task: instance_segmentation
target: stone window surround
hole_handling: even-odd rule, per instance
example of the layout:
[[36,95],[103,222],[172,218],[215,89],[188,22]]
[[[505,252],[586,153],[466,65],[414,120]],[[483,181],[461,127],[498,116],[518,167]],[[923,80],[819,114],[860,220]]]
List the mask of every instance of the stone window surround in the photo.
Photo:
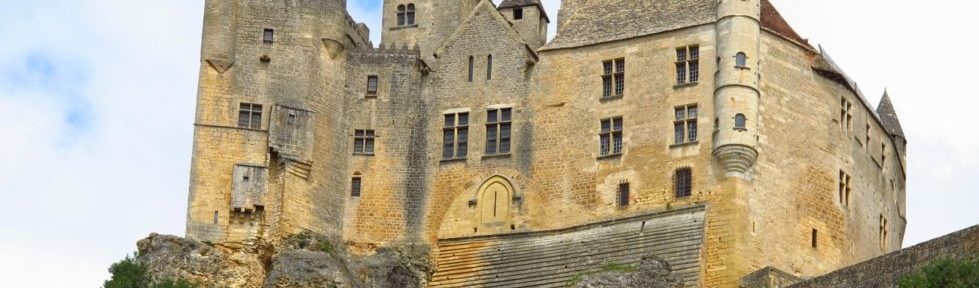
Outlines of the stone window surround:
[[600,143],[599,159],[605,159],[621,157],[624,149],[624,138],[623,133],[624,129],[623,116],[608,117],[600,120],[600,131],[599,135]]
[[377,74],[369,74],[367,77],[367,88],[365,98],[375,98],[378,96],[378,92],[380,85],[379,78]]
[[[505,104],[501,105],[495,105],[487,106],[486,111],[487,111],[486,124],[487,129],[486,140],[487,140],[483,158],[494,157],[508,157],[512,152],[512,138],[513,120],[515,113],[514,105],[510,104]],[[507,137],[508,147],[506,152],[501,152],[503,141],[502,133],[504,125],[508,125],[509,136]],[[490,136],[489,132],[491,128],[496,130],[496,135],[495,139],[496,145],[493,153],[490,153],[489,148],[490,148],[489,144]],[[489,116],[491,112],[498,112],[496,122],[491,122]],[[503,111],[506,110],[510,112],[510,117],[508,120],[503,118]]]
[[[440,161],[444,163],[448,162],[465,161],[468,157],[469,128],[472,124],[471,109],[467,108],[461,108],[457,109],[451,109],[442,112],[443,120],[448,116],[453,115],[453,126],[447,126],[444,122],[442,128],[443,136],[441,150],[442,160]],[[446,143],[447,137],[450,130],[452,133],[452,156],[448,156],[445,149],[448,143]],[[461,143],[459,140],[460,131],[465,134],[466,141]],[[460,115],[466,115],[466,120],[464,125],[460,125]],[[459,152],[461,151],[465,152],[464,154]]]
[[377,136],[374,129],[356,129],[354,133],[354,150],[353,154],[363,156],[374,156],[375,140]]
[[266,44],[270,44],[274,43],[274,29],[270,28],[263,28],[263,35],[262,42]]
[[356,175],[351,178],[351,197],[361,197],[362,193],[363,185],[362,179],[363,179],[362,175]]
[[687,46],[679,47],[675,49],[676,53],[676,60],[675,64],[676,70],[676,87],[682,87],[692,85],[692,83],[698,83],[700,79],[700,52],[699,45],[689,45]]
[[692,196],[693,189],[693,175],[691,167],[679,167],[673,171],[673,191],[674,197],[679,199],[684,198],[688,198]]
[[262,128],[264,105],[255,103],[239,102],[238,117],[237,127],[244,129],[259,130]]
[[[673,110],[675,118],[673,123],[674,129],[674,143],[670,146],[672,148],[690,145],[694,145],[699,143],[699,126],[698,121],[700,113],[699,112],[699,107],[697,103],[691,103],[693,104],[682,105],[673,107]],[[682,131],[682,139],[677,139],[677,130],[679,127]],[[692,126],[693,135],[690,135]],[[682,110],[682,119],[680,113]],[[694,117],[690,117],[692,113]]]
[[619,99],[624,98],[625,82],[625,58],[623,57],[616,58],[602,61],[602,95],[601,100],[604,101]]

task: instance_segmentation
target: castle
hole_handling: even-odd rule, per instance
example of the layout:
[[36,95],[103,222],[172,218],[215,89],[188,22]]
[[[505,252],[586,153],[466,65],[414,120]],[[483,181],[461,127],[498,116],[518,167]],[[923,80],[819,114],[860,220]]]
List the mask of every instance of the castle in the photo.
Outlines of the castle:
[[[561,253],[571,243],[596,257],[634,263],[641,241],[684,271],[688,286],[735,287],[748,274],[770,265],[799,277],[815,276],[901,248],[905,224],[906,138],[887,94],[874,109],[851,79],[823,52],[798,35],[767,0],[563,0],[558,15],[548,15],[538,0],[504,0],[497,6],[489,0],[384,0],[381,45],[373,47],[367,26],[350,18],[344,0],[206,0],[186,234],[191,239],[247,247],[307,231],[332,237],[357,253],[370,253],[378,247],[428,246],[437,267],[431,287],[551,285],[602,263]],[[557,20],[556,36],[547,42],[547,26]],[[547,283],[542,275],[560,275]],[[499,258],[488,253],[515,253]]]

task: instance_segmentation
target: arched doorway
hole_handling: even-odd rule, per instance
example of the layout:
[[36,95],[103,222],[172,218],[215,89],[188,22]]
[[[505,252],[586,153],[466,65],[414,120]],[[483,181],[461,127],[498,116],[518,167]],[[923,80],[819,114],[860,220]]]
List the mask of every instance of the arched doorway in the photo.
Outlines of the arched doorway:
[[478,195],[478,223],[485,227],[496,227],[505,226],[510,220],[510,212],[512,201],[513,191],[509,181],[501,177],[496,176],[489,179],[481,186]]

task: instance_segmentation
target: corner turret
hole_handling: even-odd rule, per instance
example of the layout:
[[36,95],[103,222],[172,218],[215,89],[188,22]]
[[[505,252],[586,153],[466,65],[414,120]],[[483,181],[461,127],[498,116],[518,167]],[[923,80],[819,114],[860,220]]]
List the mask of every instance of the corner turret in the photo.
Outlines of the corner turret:
[[725,175],[749,179],[748,173],[757,158],[758,104],[760,93],[758,87],[759,75],[758,66],[760,35],[760,0],[722,0],[718,7],[718,19],[716,23],[718,70],[715,80],[714,98],[715,130],[713,145],[713,157],[724,168]]
[[898,152],[902,160],[902,163],[906,163],[906,147],[907,141],[904,132],[890,98],[886,89],[876,109],[877,114],[880,116],[882,123],[889,136],[893,139]]

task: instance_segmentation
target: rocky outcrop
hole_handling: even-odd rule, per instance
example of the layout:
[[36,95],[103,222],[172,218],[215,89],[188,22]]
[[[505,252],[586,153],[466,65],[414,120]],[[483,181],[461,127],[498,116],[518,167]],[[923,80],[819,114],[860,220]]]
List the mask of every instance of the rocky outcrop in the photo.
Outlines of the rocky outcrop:
[[347,250],[333,246],[325,237],[303,234],[288,238],[275,245],[269,244],[258,245],[264,249],[254,248],[224,247],[168,235],[153,234],[138,242],[139,253],[136,260],[146,266],[149,277],[155,281],[163,279],[182,279],[198,283],[203,287],[232,287],[251,288],[266,287],[270,288],[291,287],[425,287],[433,269],[428,257],[426,246],[408,245],[395,248],[380,248],[366,255],[352,255]]
[[603,288],[626,287],[667,288],[679,288],[683,287],[683,279],[677,274],[672,271],[669,264],[665,261],[654,256],[643,256],[640,263],[637,271],[630,272],[626,271],[606,271],[583,276],[575,287],[580,288]]

